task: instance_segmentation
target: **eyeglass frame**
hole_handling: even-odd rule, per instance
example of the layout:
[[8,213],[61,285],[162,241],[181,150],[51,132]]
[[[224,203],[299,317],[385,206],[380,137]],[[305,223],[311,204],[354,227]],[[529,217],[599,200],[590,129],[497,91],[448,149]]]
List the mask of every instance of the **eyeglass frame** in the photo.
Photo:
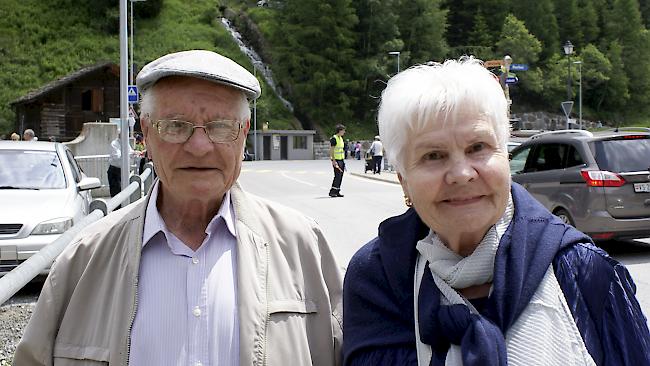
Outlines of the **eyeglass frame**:
[[[236,141],[239,137],[241,130],[243,127],[243,122],[239,120],[231,119],[224,119],[208,121],[203,125],[196,125],[191,122],[179,119],[157,119],[152,122],[152,126],[156,131],[159,137],[163,140],[169,143],[174,143],[181,144],[187,142],[191,138],[193,134],[195,129],[199,128],[203,128],[210,141],[213,143],[227,143]],[[184,141],[180,142],[175,142],[169,141],[162,136],[161,132],[160,123],[160,122],[164,121],[172,121],[181,122],[188,125],[191,125],[192,131]],[[237,123],[237,132],[232,140],[220,141],[214,141],[208,132],[206,128],[209,124],[217,122],[233,122]],[[147,119],[150,119],[150,117],[147,113]]]

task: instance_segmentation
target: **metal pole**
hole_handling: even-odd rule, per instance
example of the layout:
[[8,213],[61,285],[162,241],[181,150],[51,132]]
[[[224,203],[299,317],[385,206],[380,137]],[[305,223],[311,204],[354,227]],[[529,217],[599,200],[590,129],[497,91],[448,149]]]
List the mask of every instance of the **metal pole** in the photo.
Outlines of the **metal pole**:
[[[258,99],[254,99],[253,103],[254,103],[253,109],[254,108],[253,114],[254,124],[254,160],[259,160],[258,156],[257,145],[257,121],[256,104],[256,100]],[[256,78],[256,65],[257,64],[253,63],[254,75]]]
[[130,6],[130,60],[130,65],[129,69],[130,73],[130,84],[133,85],[133,32],[134,32],[133,28],[134,24],[133,17],[133,1],[129,0]]
[[129,184],[129,172],[130,168],[129,159],[129,146],[128,135],[129,131],[128,116],[128,98],[127,94],[128,68],[128,54],[127,31],[127,0],[121,0],[120,3],[120,87],[120,118],[121,132],[120,136],[121,144],[121,184],[122,190],[126,189]]
[[579,65],[579,127],[582,131],[582,79],[581,68],[582,62],[580,62]]

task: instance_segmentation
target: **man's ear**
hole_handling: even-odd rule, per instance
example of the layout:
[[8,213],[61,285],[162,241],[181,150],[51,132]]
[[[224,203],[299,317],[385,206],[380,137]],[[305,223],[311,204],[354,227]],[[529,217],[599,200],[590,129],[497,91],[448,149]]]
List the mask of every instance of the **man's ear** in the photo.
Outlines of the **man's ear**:
[[246,120],[243,125],[244,136],[246,136],[248,133],[250,129],[250,118]]

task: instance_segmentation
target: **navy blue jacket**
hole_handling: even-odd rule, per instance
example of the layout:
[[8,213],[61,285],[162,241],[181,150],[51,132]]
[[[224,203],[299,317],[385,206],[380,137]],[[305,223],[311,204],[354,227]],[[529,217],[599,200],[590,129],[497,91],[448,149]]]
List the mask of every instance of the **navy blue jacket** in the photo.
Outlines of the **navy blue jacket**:
[[[413,298],[414,270],[417,256],[416,243],[428,234],[429,229],[411,208],[405,213],[386,220],[380,224],[378,236],[359,250],[350,261],[345,278],[343,299],[344,313],[344,365],[418,365],[415,344]],[[597,365],[650,365],[650,336],[646,320],[635,297],[636,287],[626,268],[597,247],[585,235],[584,240],[572,241],[570,245],[562,246],[553,259],[554,272],[587,348]],[[519,224],[515,230],[532,233],[541,219],[553,221],[556,226],[556,219],[519,185],[513,182],[512,193],[515,210],[513,220]],[[576,235],[574,229],[568,227],[565,234],[542,234],[526,238],[537,243],[566,240],[565,236]],[[513,236],[504,234],[500,247]]]

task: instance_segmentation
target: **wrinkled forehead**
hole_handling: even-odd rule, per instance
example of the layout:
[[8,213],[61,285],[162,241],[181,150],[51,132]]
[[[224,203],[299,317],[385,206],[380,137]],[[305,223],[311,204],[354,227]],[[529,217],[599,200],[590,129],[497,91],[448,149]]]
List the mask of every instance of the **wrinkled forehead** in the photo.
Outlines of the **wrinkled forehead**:
[[497,114],[492,104],[484,96],[469,94],[467,95],[462,95],[457,98],[445,98],[422,105],[411,112],[411,134],[417,134],[428,131],[444,129],[459,124],[467,124],[479,121],[487,122],[492,129],[496,129],[496,124],[498,120]]

